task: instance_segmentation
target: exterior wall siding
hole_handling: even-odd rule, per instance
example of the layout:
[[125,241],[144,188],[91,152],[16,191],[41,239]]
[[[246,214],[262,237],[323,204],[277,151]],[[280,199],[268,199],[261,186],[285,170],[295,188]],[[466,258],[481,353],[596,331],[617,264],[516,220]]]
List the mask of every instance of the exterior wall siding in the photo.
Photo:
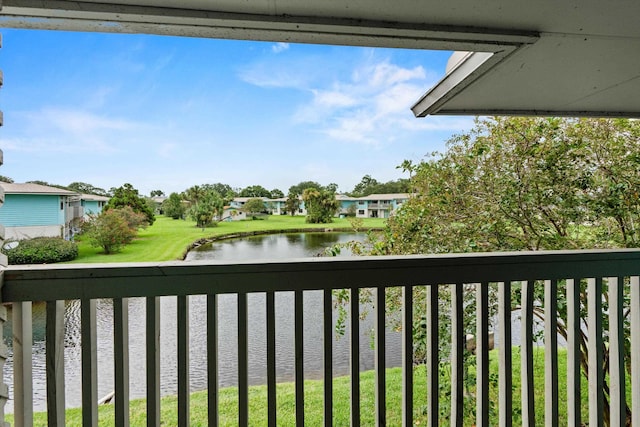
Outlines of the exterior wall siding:
[[20,240],[31,239],[39,237],[63,237],[64,230],[62,225],[51,225],[49,226],[27,226],[9,227],[5,227],[6,240]]
[[101,213],[102,209],[102,206],[99,206],[100,202],[96,201],[83,200],[82,203],[83,208],[84,206],[84,211],[85,215],[94,214],[98,215],[97,214]]
[[6,227],[27,226],[39,226],[64,225],[64,210],[60,210],[61,196],[53,195],[5,194],[5,203],[0,211],[0,223]]

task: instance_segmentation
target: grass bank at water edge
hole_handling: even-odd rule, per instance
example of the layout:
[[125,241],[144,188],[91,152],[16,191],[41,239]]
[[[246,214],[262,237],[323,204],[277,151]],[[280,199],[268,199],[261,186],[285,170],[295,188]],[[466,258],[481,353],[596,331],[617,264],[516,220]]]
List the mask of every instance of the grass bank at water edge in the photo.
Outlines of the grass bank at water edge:
[[[400,368],[386,369],[386,394],[387,426],[402,426],[402,372]],[[305,425],[320,426],[323,422],[323,382],[318,380],[306,380],[305,385]],[[350,422],[350,377],[334,378],[333,414],[335,426],[348,426]],[[295,385],[291,383],[279,383],[277,387],[277,426],[295,426]],[[375,426],[375,372],[369,371],[360,375],[361,399],[361,426]],[[535,402],[536,426],[544,426],[544,348],[535,348],[534,353],[534,374],[535,396],[539,396]],[[267,414],[267,386],[254,386],[249,388],[249,426],[266,426]],[[414,371],[414,426],[426,425],[426,375],[424,366],[417,366]],[[237,387],[220,389],[219,402],[219,417],[221,426],[238,426]],[[498,355],[496,349],[490,353],[490,425],[498,425]],[[558,353],[559,425],[567,425],[566,400],[566,351],[562,349]],[[514,425],[521,425],[520,378],[520,352],[518,347],[513,348],[513,401],[512,420]],[[190,417],[192,426],[207,426],[207,391],[192,393],[190,401]],[[161,407],[162,426],[177,426],[177,399],[174,395],[162,398]],[[130,426],[146,426],[146,400],[141,399],[130,402]],[[446,369],[441,376],[441,425],[448,425],[449,403]],[[99,406],[99,426],[114,426],[114,408],[112,404]],[[82,426],[82,416],[80,407],[66,410],[66,426]],[[473,398],[464,401],[466,411],[465,426],[474,426]],[[582,420],[588,420],[587,384],[583,376],[582,387]],[[33,425],[47,426],[47,413],[36,413]],[[13,416],[9,413],[7,420],[13,424]],[[470,396],[475,392],[472,387],[469,391]],[[475,375],[471,367],[470,376]]]
[[[273,215],[264,220],[221,222],[216,226],[203,229],[196,227],[195,222],[188,220],[175,220],[162,216],[158,217],[153,225],[139,232],[138,237],[130,244],[124,247],[120,253],[108,255],[102,254],[102,249],[93,247],[80,236],[77,240],[79,247],[79,256],[73,263],[145,262],[180,260],[193,243],[201,240],[218,238],[227,235],[234,235],[244,233],[287,231],[292,231],[304,229],[322,230],[329,229],[339,229],[352,230],[351,223],[346,219],[335,218],[331,224],[307,224],[304,216],[287,216]],[[380,228],[384,226],[384,219],[372,218],[363,220],[364,229]]]

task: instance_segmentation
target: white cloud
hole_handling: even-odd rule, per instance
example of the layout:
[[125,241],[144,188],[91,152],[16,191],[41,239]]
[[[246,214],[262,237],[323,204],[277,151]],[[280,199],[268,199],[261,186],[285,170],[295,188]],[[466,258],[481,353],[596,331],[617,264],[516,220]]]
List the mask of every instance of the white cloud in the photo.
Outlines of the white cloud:
[[350,79],[332,82],[327,88],[318,87],[310,89],[311,99],[309,103],[299,107],[294,116],[294,120],[303,124],[314,125],[317,131],[337,140],[369,144],[378,144],[392,141],[400,136],[404,132],[416,132],[431,130],[431,125],[425,125],[423,120],[414,118],[410,110],[411,106],[427,88],[435,82],[435,74],[430,73],[421,66],[409,68],[399,66],[388,60],[373,62],[370,58],[364,63],[352,71]]
[[275,53],[280,53],[284,51],[289,49],[290,46],[289,43],[280,42],[273,45],[272,46],[272,51]]
[[178,148],[176,144],[172,143],[163,143],[158,146],[157,151],[156,151],[158,156],[164,158],[169,159],[173,158],[173,155],[176,149]]
[[51,108],[46,108],[36,112],[17,113],[13,120],[20,122],[18,128],[22,129],[20,134],[11,135],[11,143],[3,145],[8,148],[19,151],[50,152],[98,152],[102,153],[118,151],[118,146],[132,140],[138,131],[149,129],[146,125],[129,120],[90,113],[90,112],[69,109]]
[[121,119],[116,119],[81,111],[58,109],[46,109],[39,113],[37,119],[54,127],[64,132],[80,135],[86,135],[92,132],[96,132],[108,130],[117,131],[130,130],[140,126],[132,121]]

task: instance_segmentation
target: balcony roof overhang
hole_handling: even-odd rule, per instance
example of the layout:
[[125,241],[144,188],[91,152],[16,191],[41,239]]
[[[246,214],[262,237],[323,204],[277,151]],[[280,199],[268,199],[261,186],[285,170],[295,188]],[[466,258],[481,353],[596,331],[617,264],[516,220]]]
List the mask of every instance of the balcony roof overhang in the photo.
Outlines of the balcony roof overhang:
[[0,27],[152,34],[273,41],[463,51],[474,52],[468,55],[458,55],[442,80],[417,101],[412,110],[416,115],[443,114],[483,115],[500,114],[640,117],[640,26],[635,22],[640,13],[640,2],[621,0],[606,2],[590,0],[520,2],[455,0],[445,2],[405,0],[338,0],[315,2],[303,0],[183,0],[179,2],[164,0],[72,1],[57,0],[1,0]]

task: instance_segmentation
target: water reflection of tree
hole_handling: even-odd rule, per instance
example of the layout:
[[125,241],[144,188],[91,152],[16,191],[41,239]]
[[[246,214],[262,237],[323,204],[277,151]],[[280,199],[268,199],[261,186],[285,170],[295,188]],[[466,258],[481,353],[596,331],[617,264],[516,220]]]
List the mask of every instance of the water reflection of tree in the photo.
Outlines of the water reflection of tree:
[[339,242],[340,234],[338,233],[326,233],[306,233],[301,236],[304,240],[304,246],[309,249],[319,249],[324,250],[325,247],[331,246]]

